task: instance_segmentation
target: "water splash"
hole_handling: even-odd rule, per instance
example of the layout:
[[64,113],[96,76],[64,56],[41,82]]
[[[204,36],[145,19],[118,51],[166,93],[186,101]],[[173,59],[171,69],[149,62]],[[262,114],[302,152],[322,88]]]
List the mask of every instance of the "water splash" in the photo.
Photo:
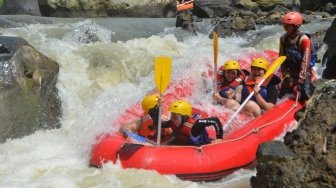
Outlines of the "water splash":
[[[0,32],[5,35],[23,37],[38,50],[61,65],[57,86],[62,103],[63,116],[61,120],[62,128],[53,130],[40,131],[20,139],[10,140],[0,145],[0,159],[5,162],[0,164],[0,187],[41,187],[45,186],[54,187],[130,187],[134,186],[151,187],[157,185],[161,187],[219,187],[235,185],[232,181],[237,182],[241,181],[246,182],[251,173],[250,171],[239,171],[248,175],[235,174],[215,183],[197,183],[179,180],[174,176],[162,176],[153,171],[137,170],[122,170],[120,166],[109,164],[102,169],[88,168],[90,150],[98,135],[105,132],[113,132],[116,128],[112,124],[122,112],[136,102],[142,99],[145,94],[154,87],[153,76],[153,57],[159,55],[165,55],[173,57],[173,65],[172,82],[189,77],[198,78],[202,72],[212,66],[213,62],[212,40],[205,34],[200,33],[196,36],[190,36],[179,39],[174,36],[171,28],[160,32],[153,28],[169,22],[160,19],[147,22],[142,19],[136,19],[127,22],[128,24],[137,22],[149,28],[147,30],[141,29],[141,35],[153,35],[144,37],[124,37],[128,40],[116,41],[122,37],[116,39],[111,37],[123,36],[121,32],[110,25],[113,19],[100,20],[93,22],[84,20],[70,21],[65,19],[63,24],[59,19],[52,24],[27,24],[21,27],[11,28],[1,28]],[[239,37],[229,37],[219,39],[219,65],[231,58],[243,57],[249,53],[277,47],[278,38],[280,30],[271,30],[267,40],[262,40],[258,43],[249,43],[254,35]],[[99,40],[93,43],[83,43],[81,38],[84,33],[76,34],[78,27],[94,31]],[[201,89],[192,96],[190,103],[197,104],[201,99],[211,99],[211,94],[204,93]],[[136,27],[130,27],[128,31],[140,33]],[[261,38],[255,37],[255,41]],[[200,87],[202,82],[198,82]]]

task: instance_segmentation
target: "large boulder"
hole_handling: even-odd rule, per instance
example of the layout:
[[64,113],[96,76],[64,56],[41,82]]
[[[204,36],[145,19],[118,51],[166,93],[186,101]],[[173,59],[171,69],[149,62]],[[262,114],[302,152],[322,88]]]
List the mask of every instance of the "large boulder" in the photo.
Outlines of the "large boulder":
[[255,23],[254,19],[250,16],[246,16],[243,18],[239,16],[233,16],[235,17],[231,17],[224,19],[216,19],[217,23],[214,29],[214,31],[216,31],[218,33],[219,37],[223,37],[223,38],[227,36],[231,36],[232,34],[236,34],[240,35],[248,31],[249,30],[254,30],[255,28]]
[[334,19],[333,23],[327,31],[323,40],[323,42],[327,44],[328,48],[323,57],[323,58],[322,62],[326,64],[326,68],[323,73],[322,78],[329,79],[336,79],[336,39],[335,35],[336,29],[336,19]]
[[248,10],[253,12],[256,14],[261,11],[266,13],[272,10],[278,6],[282,6],[292,10],[298,10],[300,6],[300,0],[195,0],[195,7],[194,14],[199,17],[224,17],[231,16],[235,12],[244,10]]
[[41,16],[41,13],[39,7],[38,0],[0,0],[0,13],[3,14],[11,15],[13,14],[17,15],[18,14],[24,14],[36,16]]
[[4,142],[9,138],[18,138],[30,134],[39,129],[52,128],[58,128],[60,125],[59,119],[61,114],[61,104],[57,92],[56,84],[59,70],[59,65],[55,62],[42,54],[29,45],[28,42],[21,38],[0,36],[0,117],[1,121],[0,126],[0,142]]
[[326,1],[316,0],[301,0],[301,5],[302,9],[307,10],[311,10],[315,11],[323,8],[326,3]]
[[257,3],[261,10],[265,11],[269,11],[271,10],[278,5],[289,7],[300,6],[300,1],[298,0],[255,0],[256,4]]
[[258,162],[257,169],[257,176],[251,178],[251,183],[252,187],[260,188],[287,187],[336,187],[336,115],[335,117],[336,109],[336,80],[330,80],[317,87],[313,96],[308,102],[305,110],[301,112],[298,128],[292,132],[286,134],[284,143],[272,144],[272,149],[264,146],[260,146],[257,157]]
[[248,10],[254,9],[259,5],[255,2],[251,0],[232,0],[234,6],[238,8],[245,9],[250,9]]
[[141,1],[129,0],[118,1],[108,0],[70,0],[66,1],[62,0],[38,0],[39,2],[41,11],[43,16],[64,17],[176,17],[176,0],[145,0]]
[[195,9],[194,14],[199,17],[211,17],[209,18],[216,17],[222,17],[229,16],[230,14],[234,9],[231,0],[196,0],[194,1],[195,7],[194,5]]
[[335,18],[332,24],[327,31],[323,40],[323,42],[327,44],[331,53],[331,55],[336,55],[336,35],[335,37],[336,29],[336,20]]

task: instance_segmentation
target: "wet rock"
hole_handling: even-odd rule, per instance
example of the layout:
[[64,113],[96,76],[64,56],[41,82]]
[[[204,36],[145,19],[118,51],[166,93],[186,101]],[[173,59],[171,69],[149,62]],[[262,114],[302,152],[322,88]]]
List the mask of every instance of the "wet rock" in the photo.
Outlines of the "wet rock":
[[300,1],[294,1],[294,2],[291,0],[277,0],[273,1],[265,0],[256,0],[256,2],[262,11],[270,11],[275,7],[279,5],[286,6],[288,6],[290,8],[293,6],[300,6]]
[[[336,156],[336,135],[333,131],[336,125],[336,115],[336,106],[334,105],[336,101],[336,80],[331,80],[318,85],[313,96],[308,102],[305,110],[299,122],[299,127],[291,133],[288,133],[285,137],[285,143],[296,156],[292,158],[285,158],[288,160],[280,160],[276,157],[269,157],[269,154],[258,150],[257,161],[258,159],[257,171],[257,175],[251,179],[251,183],[252,187],[336,187],[336,164],[335,160]],[[270,147],[268,150],[272,150]]]
[[4,0],[2,5],[0,9],[1,14],[5,14],[10,15],[15,14],[13,15],[24,14],[37,16],[41,16],[41,14],[38,3],[38,0],[24,0],[24,2],[21,0]]
[[112,40],[112,36],[113,34],[110,30],[106,29],[101,26],[97,24],[86,24],[77,27],[73,30],[65,34],[62,38],[63,40],[76,42],[85,43],[105,42],[108,42]]
[[234,0],[232,1],[234,6],[240,9],[251,10],[255,9],[259,6],[258,5],[257,3],[250,0]]
[[251,11],[247,10],[240,10],[239,13],[240,16],[244,18],[247,18],[252,17],[254,20],[258,18],[258,15]]
[[0,18],[0,27],[3,28],[18,27],[22,26],[22,24],[19,24],[17,23],[4,18]]
[[228,16],[234,11],[234,7],[232,6],[232,2],[229,0],[205,0],[207,1],[201,0],[195,0],[194,2],[196,9],[194,12],[194,14],[198,17],[208,17],[212,18],[217,17],[224,17]]
[[336,5],[334,5],[334,4],[330,2],[326,4],[325,7],[325,11],[326,11],[331,14],[335,14],[336,12]]
[[323,66],[325,66],[326,67],[324,71],[323,70],[322,78],[327,79],[336,79],[336,54],[333,55],[333,53],[329,48],[325,53],[323,57],[322,63],[323,61]]
[[253,18],[251,17],[245,17],[244,19],[240,17],[231,17],[229,18],[215,20],[218,22],[214,30],[215,31],[217,32],[219,37],[223,37],[230,36],[234,34],[238,34],[239,35],[245,33],[246,31],[255,29],[255,23]]
[[323,9],[325,2],[320,0],[303,0],[305,1],[301,1],[301,6],[303,9],[314,10],[318,10]]
[[327,31],[323,40],[323,42],[327,44],[328,48],[323,57],[322,62],[326,67],[323,73],[322,78],[329,79],[336,79],[336,39],[335,35],[336,29],[336,19],[334,19],[333,23]]
[[58,64],[37,51],[22,38],[0,36],[1,51],[0,56],[0,117],[1,121],[0,128],[0,142],[3,142],[10,138],[18,138],[30,134],[39,129],[52,128],[56,128],[60,126],[59,120],[61,113],[61,104],[57,92],[56,84],[58,75],[59,68]]
[[263,161],[268,160],[285,161],[292,160],[295,156],[295,154],[282,142],[278,141],[275,141],[271,142],[267,142],[260,145],[257,152],[257,156],[259,160]]
[[193,25],[193,15],[192,11],[183,11],[178,13],[177,14],[176,23],[176,27],[180,27],[195,34],[196,34],[196,32]]

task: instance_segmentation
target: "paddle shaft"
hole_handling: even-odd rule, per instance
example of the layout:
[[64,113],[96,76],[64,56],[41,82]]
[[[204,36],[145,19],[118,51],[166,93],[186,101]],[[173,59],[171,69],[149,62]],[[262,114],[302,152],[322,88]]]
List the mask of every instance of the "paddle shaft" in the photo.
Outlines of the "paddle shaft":
[[161,139],[161,126],[162,122],[161,118],[162,114],[162,104],[161,100],[163,96],[164,95],[160,94],[160,99],[158,101],[159,114],[158,117],[158,125],[157,136],[157,140],[156,145],[160,145]]
[[217,93],[217,82],[218,84],[217,75],[217,67],[218,51],[218,36],[216,32],[213,32],[213,42],[214,58],[214,72],[213,70],[214,74],[214,89],[213,87],[214,93]]
[[157,145],[155,142],[148,139],[137,134],[132,132],[125,129],[123,129],[120,131],[126,134],[126,135],[140,142],[145,143],[145,142],[149,143],[153,145]]
[[214,93],[217,93],[218,92],[217,89],[218,82],[217,77],[217,64],[214,64]]

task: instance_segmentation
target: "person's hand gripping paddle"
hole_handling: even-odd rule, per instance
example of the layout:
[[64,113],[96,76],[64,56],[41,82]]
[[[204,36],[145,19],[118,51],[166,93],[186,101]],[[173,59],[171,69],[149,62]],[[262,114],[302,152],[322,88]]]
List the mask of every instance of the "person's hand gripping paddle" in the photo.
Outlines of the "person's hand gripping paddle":
[[[276,71],[285,60],[286,58],[286,56],[281,56],[277,58],[268,69],[265,74],[263,78],[258,84],[259,88],[261,86],[266,79]],[[249,100],[254,94],[254,91],[252,91],[242,104],[241,104],[239,108],[227,122],[224,126],[224,130],[225,130],[227,126],[231,124],[234,119],[238,114],[244,107]]]

